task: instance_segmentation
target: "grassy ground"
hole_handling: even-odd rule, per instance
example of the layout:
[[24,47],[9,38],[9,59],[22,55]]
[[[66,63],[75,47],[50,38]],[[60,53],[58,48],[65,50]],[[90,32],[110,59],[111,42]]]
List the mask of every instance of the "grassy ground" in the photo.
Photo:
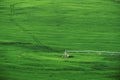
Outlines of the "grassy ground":
[[120,59],[118,54],[114,55],[99,55],[95,53],[86,55],[87,54],[74,53],[69,54],[75,57],[72,58],[64,59],[60,57],[65,49],[78,50],[83,50],[116,51],[120,51],[119,47],[120,41],[120,10],[119,12],[120,3],[113,0],[0,0],[0,79],[3,80],[120,80],[120,74],[119,70],[120,64],[119,65]]

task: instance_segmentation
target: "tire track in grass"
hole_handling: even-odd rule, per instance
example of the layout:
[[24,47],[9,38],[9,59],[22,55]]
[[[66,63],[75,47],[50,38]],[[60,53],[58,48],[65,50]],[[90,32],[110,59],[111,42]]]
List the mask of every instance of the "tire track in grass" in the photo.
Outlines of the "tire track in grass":
[[15,15],[15,7],[16,5],[26,3],[24,2],[18,2],[20,3],[11,4],[10,7],[10,18],[11,16],[10,21],[14,24],[22,31],[30,37],[31,37],[34,42],[35,42],[33,50],[35,47],[36,49],[39,48],[43,48],[44,49],[45,47],[46,51],[48,48],[48,51],[56,51],[54,52],[58,51],[57,52],[62,50],[52,48],[43,44],[36,36],[27,31],[27,29],[17,22],[14,17]]
[[28,32],[26,28],[21,25],[13,18],[15,14],[15,6],[18,4],[24,3],[25,2],[20,2],[18,3],[12,4],[10,5],[11,15],[11,19],[10,19],[12,22],[13,23],[18,27],[20,27],[18,28],[24,32],[24,33],[29,35],[33,40],[35,42],[37,43],[35,44],[39,44],[37,45],[42,44],[35,36]]

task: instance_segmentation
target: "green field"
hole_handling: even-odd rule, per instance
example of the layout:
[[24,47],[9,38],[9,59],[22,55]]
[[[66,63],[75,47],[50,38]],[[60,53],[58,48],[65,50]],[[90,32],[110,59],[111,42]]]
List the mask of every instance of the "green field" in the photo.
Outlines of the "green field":
[[87,54],[81,53],[68,53],[74,57],[70,58],[61,58],[65,50],[90,50],[101,51],[120,52],[120,1],[110,0],[0,0],[0,80],[120,80],[120,54],[113,53],[115,55],[106,54],[98,55],[98,53]]

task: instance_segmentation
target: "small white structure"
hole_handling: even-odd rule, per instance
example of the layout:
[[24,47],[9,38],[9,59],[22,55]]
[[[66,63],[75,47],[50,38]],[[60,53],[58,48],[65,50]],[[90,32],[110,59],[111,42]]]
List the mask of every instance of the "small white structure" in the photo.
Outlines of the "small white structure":
[[66,49],[62,57],[63,58],[69,58],[70,57],[69,54],[68,55]]

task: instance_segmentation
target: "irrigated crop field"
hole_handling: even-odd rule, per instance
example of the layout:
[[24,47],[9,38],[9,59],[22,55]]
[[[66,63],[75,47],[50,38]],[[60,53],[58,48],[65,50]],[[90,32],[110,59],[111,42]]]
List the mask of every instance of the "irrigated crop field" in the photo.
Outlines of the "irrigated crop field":
[[[120,1],[110,0],[0,0],[0,80],[120,80],[120,53],[113,53],[116,52],[120,52]],[[64,53],[65,50],[85,50],[104,51],[108,51],[113,52],[112,54],[103,52],[100,56],[98,53],[85,54],[87,53],[67,53],[74,57],[68,58],[63,58],[61,57]]]

